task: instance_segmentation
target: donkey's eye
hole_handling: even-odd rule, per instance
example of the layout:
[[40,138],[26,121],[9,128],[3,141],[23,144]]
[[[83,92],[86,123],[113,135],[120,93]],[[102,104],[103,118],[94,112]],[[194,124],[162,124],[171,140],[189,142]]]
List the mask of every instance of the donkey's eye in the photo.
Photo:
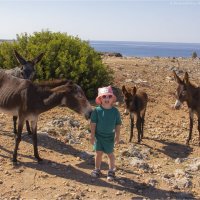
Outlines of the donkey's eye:
[[77,98],[82,99],[83,97],[84,96],[80,93],[77,93],[76,96]]
[[79,98],[83,98],[83,97],[80,93],[78,96]]

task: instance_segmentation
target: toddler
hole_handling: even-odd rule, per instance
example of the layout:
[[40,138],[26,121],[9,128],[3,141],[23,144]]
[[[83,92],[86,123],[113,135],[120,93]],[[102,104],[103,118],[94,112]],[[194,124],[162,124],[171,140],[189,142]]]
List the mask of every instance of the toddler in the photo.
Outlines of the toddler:
[[95,158],[95,169],[91,172],[92,177],[99,177],[101,174],[100,168],[101,164],[102,158],[103,153],[106,153],[108,157],[109,161],[109,170],[107,175],[107,179],[110,181],[114,180],[115,176],[115,163],[114,148],[114,144],[118,144],[119,142],[120,131],[121,119],[120,114],[117,108],[113,106],[114,102],[116,102],[116,97],[113,93],[111,86],[100,88],[98,90],[98,95],[96,99],[96,102],[99,106],[95,108],[91,115],[91,137],[90,141],[93,146],[94,144],[94,149],[96,153]]

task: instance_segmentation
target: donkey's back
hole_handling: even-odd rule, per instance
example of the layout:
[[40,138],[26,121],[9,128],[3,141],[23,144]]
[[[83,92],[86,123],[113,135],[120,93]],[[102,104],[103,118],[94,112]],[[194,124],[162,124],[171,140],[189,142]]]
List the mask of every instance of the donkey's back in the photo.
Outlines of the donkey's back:
[[16,67],[14,68],[5,70],[5,74],[6,73],[13,76],[20,78],[23,78],[22,74],[22,70],[18,67]]
[[[145,110],[147,106],[148,98],[147,93],[146,93],[142,91],[137,91],[136,95],[135,96],[135,103],[132,107],[133,107],[133,112],[141,112]],[[131,112],[131,107],[130,109]]]
[[23,97],[23,91],[24,91],[30,86],[31,82],[27,80],[21,79],[14,77],[11,75],[9,75],[2,71],[0,71],[0,110],[7,113],[18,116],[18,110],[24,105],[21,105],[25,103]]

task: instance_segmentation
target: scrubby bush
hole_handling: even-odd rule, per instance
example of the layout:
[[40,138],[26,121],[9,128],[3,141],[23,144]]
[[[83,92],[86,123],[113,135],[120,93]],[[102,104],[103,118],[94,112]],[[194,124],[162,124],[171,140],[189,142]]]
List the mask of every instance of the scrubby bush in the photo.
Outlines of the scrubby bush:
[[197,53],[195,52],[192,53],[192,57],[193,59],[197,58]]
[[87,41],[83,41],[77,37],[70,36],[65,33],[45,31],[40,32],[36,32],[32,35],[24,34],[17,35],[16,41],[12,42],[2,42],[0,45],[0,68],[13,68],[18,64],[14,56],[13,51],[15,49],[24,57],[27,59],[32,59],[40,53],[45,52],[44,56],[40,63],[37,64],[37,77],[38,81],[43,80],[62,78],[70,79],[79,84],[84,90],[89,98],[93,98],[96,94],[97,88],[106,85],[111,84],[112,80],[112,73],[102,62],[100,55],[91,47]]

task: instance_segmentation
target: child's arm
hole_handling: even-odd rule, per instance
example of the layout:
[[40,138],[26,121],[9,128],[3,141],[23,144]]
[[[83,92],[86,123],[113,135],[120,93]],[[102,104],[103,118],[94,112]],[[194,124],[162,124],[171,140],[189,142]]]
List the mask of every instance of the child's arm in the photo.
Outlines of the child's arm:
[[120,125],[116,125],[115,130],[115,144],[118,144],[119,143],[120,131]]
[[95,139],[95,133],[96,127],[96,123],[92,123],[91,121],[90,125],[91,131],[91,135],[90,142],[93,146],[94,145]]

